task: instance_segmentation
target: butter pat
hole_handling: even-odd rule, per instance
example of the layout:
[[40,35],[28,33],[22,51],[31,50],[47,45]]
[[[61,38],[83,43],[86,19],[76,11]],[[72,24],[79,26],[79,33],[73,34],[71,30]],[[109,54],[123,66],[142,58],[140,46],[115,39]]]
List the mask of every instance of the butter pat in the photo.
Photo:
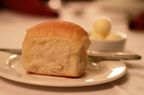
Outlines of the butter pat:
[[104,40],[104,37],[101,35],[95,32],[91,32],[90,37],[90,39],[96,40],[94,39],[100,40]]
[[111,30],[111,20],[105,17],[100,17],[102,18],[97,18],[94,24],[94,32],[95,32],[99,35],[100,35],[104,38],[106,38],[109,34]]
[[118,40],[122,39],[122,36],[115,33],[111,33],[104,39],[107,40]]

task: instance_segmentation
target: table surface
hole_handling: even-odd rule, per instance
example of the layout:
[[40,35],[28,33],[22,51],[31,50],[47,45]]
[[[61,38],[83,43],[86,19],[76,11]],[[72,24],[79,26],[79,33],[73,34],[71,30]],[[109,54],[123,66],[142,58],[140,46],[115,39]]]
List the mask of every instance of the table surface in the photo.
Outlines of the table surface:
[[[143,82],[144,80],[144,59],[137,61],[132,61],[126,62],[127,68],[128,68],[127,73],[126,75],[119,79],[109,83],[99,85],[84,87],[72,87],[68,88],[64,87],[63,88],[57,87],[46,87],[29,85],[15,82],[8,80],[5,79],[0,77],[0,95],[23,95],[27,94],[28,95],[55,95],[59,94],[66,95],[144,95],[144,86]],[[105,16],[109,17],[112,21],[113,25],[113,31],[121,31],[127,34],[128,36],[126,47],[126,50],[136,53],[144,57],[144,32],[131,31],[127,28],[126,15],[123,11],[113,10],[111,9],[107,9],[99,3],[70,3],[70,4],[60,9],[60,18],[58,19],[70,21],[78,24],[85,28],[87,31],[91,31],[92,27],[92,25],[96,17],[101,16]],[[21,44],[23,40],[25,34],[25,30],[29,27],[33,25],[50,19],[51,18],[34,17],[20,14],[11,12],[7,10],[2,10],[4,11],[0,11],[0,48],[21,48]],[[2,57],[2,55],[0,55],[0,60]]]

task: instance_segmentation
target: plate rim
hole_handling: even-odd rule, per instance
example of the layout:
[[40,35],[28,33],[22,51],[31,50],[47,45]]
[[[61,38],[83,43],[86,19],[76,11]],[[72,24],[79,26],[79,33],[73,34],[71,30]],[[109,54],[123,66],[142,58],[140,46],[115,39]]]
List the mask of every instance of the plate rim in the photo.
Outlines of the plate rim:
[[[86,83],[87,82],[83,83],[78,83],[77,86],[74,82],[74,84],[70,83],[72,84],[67,84],[63,85],[50,83],[48,84],[43,83],[45,82],[37,82],[37,84],[34,80],[34,82],[23,79],[20,78],[13,75],[8,74],[3,72],[0,70],[0,76],[6,79],[17,82],[31,85],[43,86],[56,87],[76,87],[89,86],[102,84],[110,82],[120,78],[126,74],[127,68],[125,63],[121,61],[117,61],[117,62],[121,62],[121,63],[124,67],[124,68],[123,72],[122,72],[116,76],[108,78],[106,78],[102,80],[98,80],[100,81],[96,82],[97,81]],[[3,68],[3,69],[7,70],[11,70],[12,69],[7,69]],[[50,77],[54,77],[56,76],[47,76]],[[59,77],[55,77],[57,78],[59,78]],[[0,67],[1,68],[3,67]]]

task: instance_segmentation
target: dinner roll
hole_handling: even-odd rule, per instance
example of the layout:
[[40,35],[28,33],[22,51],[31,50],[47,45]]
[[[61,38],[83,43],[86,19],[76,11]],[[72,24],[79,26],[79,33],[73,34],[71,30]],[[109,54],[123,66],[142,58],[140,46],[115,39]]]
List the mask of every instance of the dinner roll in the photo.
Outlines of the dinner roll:
[[84,73],[86,66],[88,62],[87,52],[86,52],[89,47],[90,43],[90,41],[87,32],[82,28],[80,26],[70,22],[61,21],[57,21],[53,20],[55,21],[48,21],[34,26],[27,30],[27,33],[23,42],[22,49],[22,60],[24,69],[28,72],[36,74],[48,75],[61,76],[74,77],[78,77]]

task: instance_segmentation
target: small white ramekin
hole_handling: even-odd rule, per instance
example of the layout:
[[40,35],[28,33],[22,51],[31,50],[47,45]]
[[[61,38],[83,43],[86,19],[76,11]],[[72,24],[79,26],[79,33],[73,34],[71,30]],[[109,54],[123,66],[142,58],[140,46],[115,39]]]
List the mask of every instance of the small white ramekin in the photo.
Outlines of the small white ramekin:
[[102,40],[94,39],[90,39],[91,41],[91,45],[89,49],[90,51],[94,51],[107,52],[123,52],[125,49],[126,42],[127,38],[127,35],[124,33],[120,32],[116,32],[117,35],[121,36],[121,39],[113,40]]

